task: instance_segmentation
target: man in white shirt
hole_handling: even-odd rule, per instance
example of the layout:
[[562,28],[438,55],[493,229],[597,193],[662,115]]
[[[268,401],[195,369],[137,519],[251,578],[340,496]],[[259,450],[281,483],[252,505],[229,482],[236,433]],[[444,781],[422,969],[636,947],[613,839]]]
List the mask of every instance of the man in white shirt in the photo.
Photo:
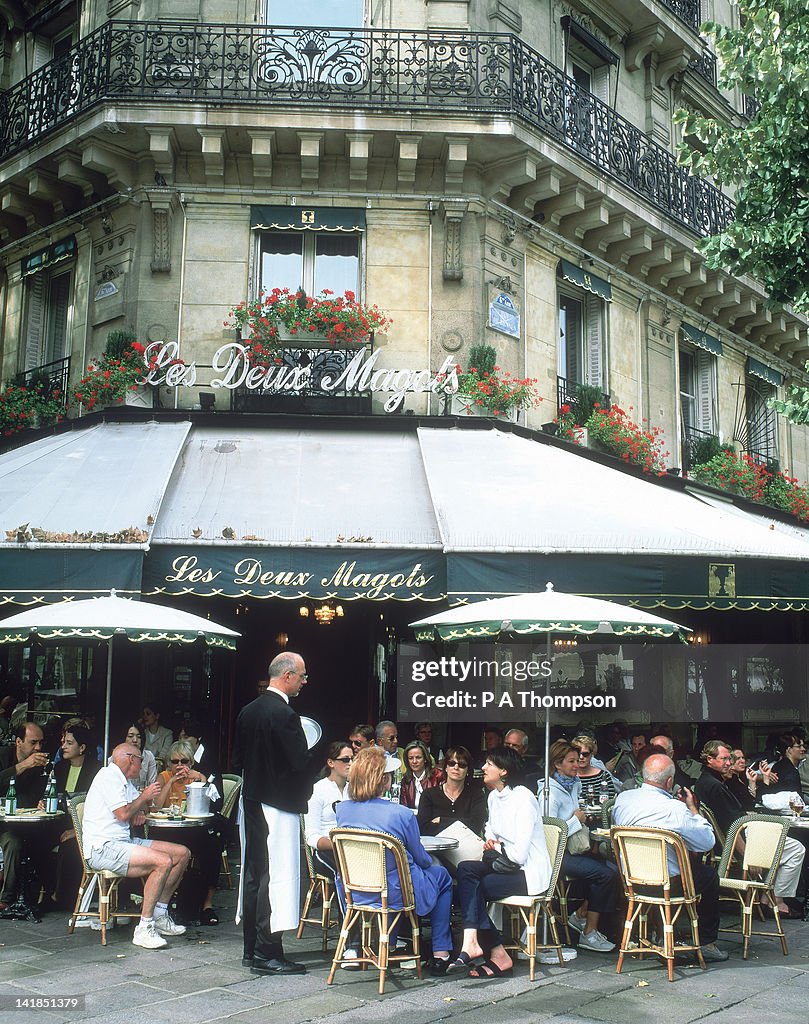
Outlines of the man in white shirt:
[[134,930],[133,943],[146,949],[158,949],[166,946],[165,935],[177,936],[185,933],[185,928],[175,923],[168,912],[168,903],[188,866],[191,854],[187,848],[178,844],[138,838],[131,835],[131,826],[144,824],[146,810],[161,791],[161,784],[158,780],[139,793],[132,781],[138,776],[143,757],[134,745],[122,744],[113,749],[111,763],[99,770],[92,782],[85,801],[82,828],[84,854],[89,866],[96,870],[109,870],[128,877],[144,878],[144,894],[140,921]]
[[[689,789],[683,788],[675,799],[672,794],[675,765],[671,758],[663,754],[652,754],[644,762],[642,768],[642,785],[638,789],[624,791],[617,796],[612,811],[613,826],[632,826],[667,829],[680,835],[687,849],[696,853],[704,853],[713,849],[716,840],[712,827],[699,813],[693,795]],[[715,945],[720,922],[719,903],[719,883],[716,868],[692,857],[691,867],[696,892],[701,894],[698,910],[699,930],[704,961],[720,962],[728,959],[728,954]],[[668,861],[673,889],[679,880],[679,868],[674,850],[668,848]]]

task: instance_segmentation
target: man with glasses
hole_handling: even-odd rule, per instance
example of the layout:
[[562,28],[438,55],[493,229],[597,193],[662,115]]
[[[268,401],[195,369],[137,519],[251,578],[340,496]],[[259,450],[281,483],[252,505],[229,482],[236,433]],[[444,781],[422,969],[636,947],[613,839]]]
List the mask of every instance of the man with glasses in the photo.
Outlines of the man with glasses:
[[140,920],[133,934],[133,944],[146,949],[158,949],[167,946],[166,937],[185,934],[185,927],[174,922],[168,911],[168,904],[189,864],[190,854],[186,847],[175,843],[144,839],[131,835],[131,827],[144,824],[146,811],[162,791],[158,780],[139,793],[132,781],[139,775],[143,755],[134,745],[124,743],[114,748],[109,764],[98,771],[91,784],[85,801],[82,828],[84,857],[93,870],[108,870],[127,877],[144,878],[144,889]]
[[354,755],[359,750],[374,745],[374,730],[372,726],[364,724],[358,724],[353,728],[349,734],[349,739]]
[[400,762],[402,773],[406,773],[407,767],[404,755],[404,749],[398,745],[398,728],[396,724],[389,720],[382,720],[376,726],[375,733],[376,745],[382,748],[386,754],[398,758]]
[[244,953],[242,963],[256,973],[271,975],[305,974],[307,968],[284,957],[283,931],[296,928],[299,922],[300,890],[299,815],[305,812],[312,791],[315,769],[298,714],[290,707],[290,699],[300,693],[308,678],[302,656],[287,651],[274,658],[269,667],[269,685],[266,692],[242,709],[237,720],[234,762],[242,769],[244,824],[242,914]]

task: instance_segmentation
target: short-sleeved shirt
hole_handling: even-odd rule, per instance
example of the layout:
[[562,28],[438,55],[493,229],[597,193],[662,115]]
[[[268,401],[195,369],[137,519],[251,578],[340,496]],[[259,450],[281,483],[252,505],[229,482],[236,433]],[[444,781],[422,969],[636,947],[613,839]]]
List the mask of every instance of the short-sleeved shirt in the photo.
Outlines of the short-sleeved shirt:
[[92,782],[85,801],[82,826],[83,846],[86,856],[93,847],[97,849],[109,840],[130,841],[130,822],[117,819],[113,812],[138,798],[139,792],[133,784],[114,763],[100,769]]

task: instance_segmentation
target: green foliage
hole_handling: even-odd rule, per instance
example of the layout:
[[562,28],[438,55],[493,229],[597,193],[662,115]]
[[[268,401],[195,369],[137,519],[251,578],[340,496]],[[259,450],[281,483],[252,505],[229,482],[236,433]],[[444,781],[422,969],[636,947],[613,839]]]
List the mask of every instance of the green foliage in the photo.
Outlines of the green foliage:
[[[783,415],[795,424],[805,424],[809,422],[809,387],[798,385],[792,385],[788,388],[785,400],[772,399],[769,403],[774,410]],[[809,373],[809,361],[804,367]]]
[[105,346],[104,355],[111,359],[120,359],[122,355],[130,350],[132,343],[137,340],[137,334],[130,328],[112,330],[108,333]]
[[626,462],[641,466],[644,472],[664,475],[669,452],[663,450],[662,427],[642,427],[635,423],[625,411],[616,405],[612,405],[609,410],[596,407],[585,424],[588,430],[590,446],[620,457]]
[[680,110],[674,119],[683,125],[683,134],[700,140],[699,150],[683,142],[679,152],[680,161],[696,174],[713,176],[718,182],[736,185],[736,219],[725,231],[700,243],[708,267],[725,267],[735,274],[750,273],[763,282],[776,302],[791,302],[799,311],[809,311],[809,165],[809,19],[805,0],[738,0],[742,26],[734,29],[708,22],[702,30],[714,38],[720,66],[719,84],[722,89],[737,89],[760,104],[754,117],[742,126]]
[[809,487],[799,484],[796,479],[779,470],[774,462],[763,467],[745,453],[738,459],[732,450],[723,445],[720,452],[704,463],[694,466],[689,475],[697,480],[785,511],[803,522],[809,521]]
[[52,386],[48,377],[43,374],[32,380],[26,385],[20,385],[11,380],[7,381],[0,396],[0,439],[7,438],[24,429],[48,425],[63,420],[65,413],[65,397],[60,389]]
[[497,359],[496,349],[492,346],[487,344],[477,344],[470,347],[469,355],[469,364],[470,370],[474,369],[480,377],[484,374],[490,374],[494,372]]
[[700,437],[695,440],[692,446],[691,451],[692,460],[695,465],[709,462],[712,458],[720,453],[722,449],[718,437],[714,435],[704,437]]
[[579,382],[576,386],[575,400],[573,412],[577,419],[577,423],[581,425],[585,424],[596,408],[600,408],[604,401],[604,393],[597,387]]

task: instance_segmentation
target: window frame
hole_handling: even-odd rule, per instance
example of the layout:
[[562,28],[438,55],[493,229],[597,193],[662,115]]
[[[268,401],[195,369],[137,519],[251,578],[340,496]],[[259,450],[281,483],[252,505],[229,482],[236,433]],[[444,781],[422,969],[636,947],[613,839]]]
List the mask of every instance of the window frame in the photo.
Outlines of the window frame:
[[[288,287],[282,283],[262,283],[263,246],[262,241],[267,235],[299,235],[302,239],[302,281],[294,289],[302,287],[307,295],[318,295],[323,289],[316,286],[316,241],[318,236],[328,236],[333,233],[326,229],[316,230],[301,230],[297,228],[274,227],[256,230],[251,253],[250,277],[253,297],[257,297],[260,290],[270,291],[275,287]],[[364,266],[365,232],[359,230],[348,232],[338,232],[341,237],[355,236],[357,244],[356,286],[348,290],[354,291],[358,301],[362,301],[364,290]]]
[[[28,371],[67,358],[71,351],[71,338],[75,301],[75,260],[64,266],[57,265],[49,269],[44,269],[23,280],[23,301],[24,311],[20,350],[19,367],[20,372]],[[52,333],[54,325],[54,305],[53,286],[58,279],[68,277],[64,318],[65,317],[63,342],[61,351],[55,351]],[[31,336],[33,311],[31,302],[37,291],[41,293],[36,301],[40,304],[39,314],[40,322],[39,330],[38,353],[36,357],[30,356],[33,340]]]
[[[568,287],[557,287],[557,375],[572,383],[583,384],[597,388],[606,394],[609,390],[607,384],[608,350],[608,329],[607,302],[599,296],[591,292]],[[567,374],[568,361],[562,362],[562,339],[561,312],[563,298],[577,302],[581,310],[575,364],[577,377],[571,378]],[[597,344],[597,360],[593,360],[594,348]]]

